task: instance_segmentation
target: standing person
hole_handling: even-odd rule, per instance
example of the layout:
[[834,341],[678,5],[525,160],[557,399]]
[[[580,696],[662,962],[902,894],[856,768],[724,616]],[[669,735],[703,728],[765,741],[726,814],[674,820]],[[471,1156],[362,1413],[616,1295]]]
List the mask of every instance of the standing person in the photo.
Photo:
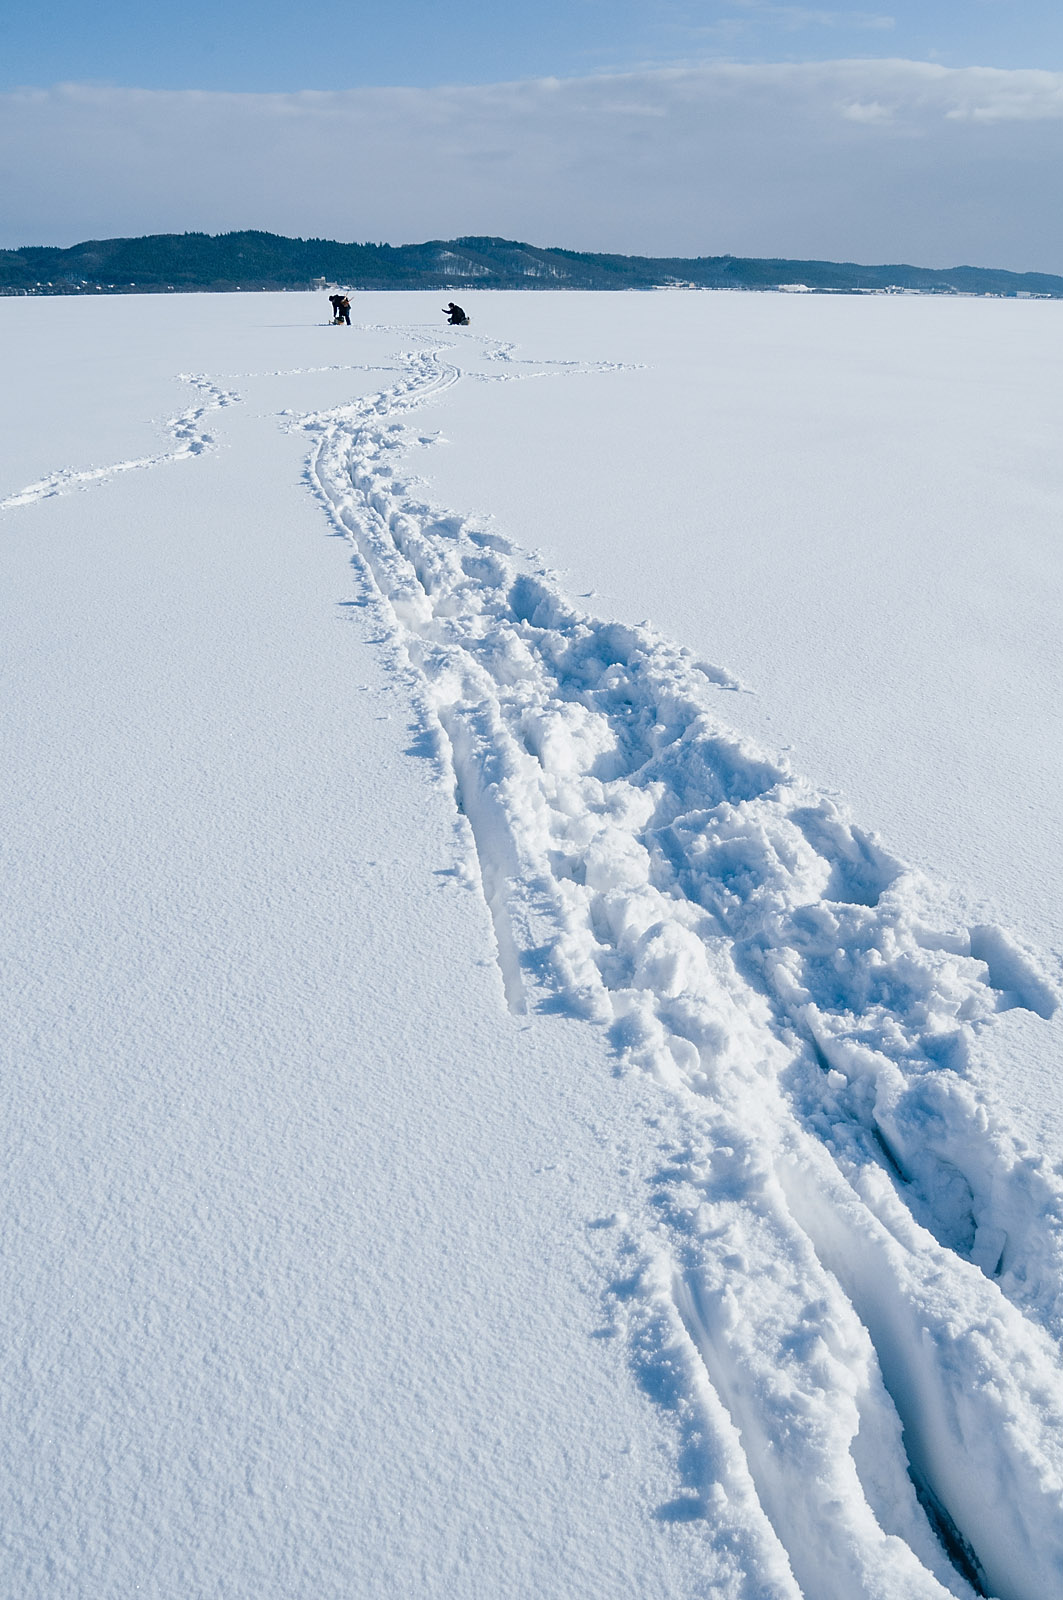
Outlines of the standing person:
[[447,315],[449,326],[464,326],[469,325],[470,319],[463,309],[451,301],[444,310]]
[[345,323],[349,327],[351,326],[350,317],[351,303],[348,297],[344,294],[339,299],[337,307],[337,321]]

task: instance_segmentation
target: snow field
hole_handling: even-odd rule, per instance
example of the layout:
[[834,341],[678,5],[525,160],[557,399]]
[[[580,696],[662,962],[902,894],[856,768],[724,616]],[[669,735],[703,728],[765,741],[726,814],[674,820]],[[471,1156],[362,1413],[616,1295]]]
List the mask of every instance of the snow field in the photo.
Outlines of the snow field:
[[[143,332],[142,358],[161,372],[145,394],[121,373],[84,428],[56,384],[50,466],[77,471],[167,450],[164,419],[185,405],[176,373],[201,370],[212,346],[218,385],[244,397],[217,417],[213,448],[155,469],[67,481],[67,490],[3,513],[0,643],[5,691],[0,768],[0,1050],[2,1085],[0,1592],[23,1600],[395,1597],[547,1596],[698,1593],[697,1540],[651,1514],[673,1491],[667,1433],[628,1381],[620,1343],[594,1338],[608,1235],[584,1222],[627,1208],[642,1179],[642,1105],[609,1076],[604,1046],[563,1017],[543,1036],[501,1002],[489,918],[469,889],[449,793],[434,783],[378,621],[302,479],[305,437],[284,432],[283,410],[375,390],[383,380],[281,298],[165,301]],[[61,346],[75,370],[105,370],[129,306],[112,303]],[[38,332],[6,403],[26,412],[50,321]],[[3,495],[50,469],[4,461]],[[366,359],[386,365],[391,334]]]
[[520,570],[504,537],[423,501],[404,461],[416,438],[395,419],[459,381],[459,366],[418,339],[393,395],[305,425],[323,430],[312,476],[373,574],[440,733],[494,925],[508,1003],[527,1009],[526,969],[559,1006],[605,1025],[622,1058],[654,1072],[682,1104],[689,1126],[653,1197],[660,1216],[643,1270],[650,1285],[670,1276],[673,1307],[732,1426],[714,1429],[721,1457],[737,1435],[763,1517],[754,1583],[777,1582],[780,1542],[800,1592],[819,1595],[971,1593],[1032,1597],[1049,1590],[1063,1572],[1061,1398],[1058,1364],[1061,1186],[1046,1164],[1022,1155],[967,1082],[971,1042],[999,1011],[1019,1006],[1050,1018],[1058,998],[1035,958],[999,927],[956,928],[931,889],[782,764],[729,732],[719,710],[727,673],[704,669],[647,630],[599,622],[572,609],[542,574]]
[[[636,1591],[824,1600],[982,1594],[1013,1600],[1056,1593],[1063,1579],[1063,1382],[1060,1366],[1063,1189],[1058,1171],[1025,1148],[983,1074],[1003,1025],[1020,1015],[1043,1033],[1059,1010],[1055,975],[1032,947],[904,862],[784,759],[732,727],[745,698],[733,673],[648,627],[593,616],[567,599],[555,574],[489,517],[448,509],[425,483],[453,399],[471,386],[544,378],[623,380],[635,363],[567,355],[536,359],[478,329],[438,332],[392,320],[351,331],[381,352],[391,381],[330,369],[327,385],[348,390],[341,404],[299,405],[313,367],[279,368],[286,455],[306,436],[308,484],[350,546],[360,586],[356,608],[394,702],[413,706],[415,750],[429,757],[441,789],[401,772],[377,735],[370,787],[439,835],[431,805],[447,801],[456,846],[450,874],[483,901],[482,937],[467,917],[450,931],[492,959],[498,985],[473,985],[479,1112],[504,1126],[506,1094],[483,1070],[492,1045],[560,1070],[565,1051],[591,1107],[608,1090],[620,1144],[632,1134],[618,1107],[647,1120],[619,1185],[582,1139],[580,1192],[604,1289],[600,1350],[623,1347],[634,1385],[613,1403],[671,1438],[671,1492],[630,1532],[630,1481],[601,1525],[586,1494],[562,1562],[556,1534],[538,1554],[513,1527],[438,1566],[443,1519],[420,1549],[399,1501],[362,1475],[389,1539],[391,1593],[425,1557],[436,1592],[480,1593],[510,1563],[514,1593],[593,1594],[605,1538],[619,1541],[608,1583],[636,1574]],[[104,468],[60,468],[2,502],[12,517],[164,481],[154,473],[108,482],[136,467],[222,460],[195,407],[170,426],[174,450]],[[405,1015],[373,1001],[367,1043],[386,1049],[396,1028],[414,1078],[467,1002],[461,947],[440,945],[430,996]],[[410,836],[401,897],[391,909],[363,895],[375,984],[422,981],[396,936],[429,863]],[[281,981],[269,1017],[282,1038],[293,1013],[310,1035],[296,1054],[312,1062],[323,1016],[339,1068],[345,971],[331,955],[309,1001]],[[564,1394],[564,1372],[593,1387],[592,1370],[547,1302],[531,1321],[549,1352],[529,1390]],[[328,940],[345,913],[318,882],[294,922],[293,951]],[[303,1531],[280,1546],[314,1556],[295,1584],[338,1585],[335,1540]],[[284,480],[260,426],[255,450],[229,466],[230,491]],[[452,1393],[437,1458],[425,1436],[414,1476],[448,1460],[471,1402]],[[251,375],[203,371],[204,405],[235,403]],[[269,1592],[268,1564],[242,1557],[232,1592]],[[456,1514],[470,1528],[482,1478],[464,1462]],[[460,1188],[445,1191],[453,1228],[486,1215]],[[343,668],[312,680],[329,705],[351,704]],[[220,685],[246,675],[247,628],[221,666]],[[473,1254],[471,1271],[491,1275],[509,1223]],[[403,1243],[415,1271],[436,1272],[438,1241],[418,1249]],[[270,734],[292,772],[291,707]],[[199,1573],[204,1592],[227,1593],[224,1561]],[[296,1218],[320,1204],[292,1172]],[[276,595],[274,634],[301,649]],[[257,711],[264,726],[280,680],[273,668]],[[365,1197],[368,1257],[381,1192]],[[223,688],[219,739],[238,706]],[[311,822],[335,811],[325,793],[312,801]],[[460,1335],[452,1329],[435,1357],[451,1361]],[[550,1247],[563,1251],[564,1224],[555,1210]],[[378,1133],[381,1168],[399,1157]],[[378,297],[392,314],[414,297]],[[237,1060],[247,1016],[229,1034]],[[551,1504],[540,1475],[536,1516]],[[117,770],[133,746],[115,743]]]
[[[1063,421],[1063,320],[1053,304],[908,298],[665,293],[651,296],[483,296],[474,329],[506,330],[526,358],[625,357],[624,372],[570,382],[466,383],[451,392],[444,421],[446,442],[423,469],[441,503],[492,514],[511,540],[541,550],[571,595],[592,592],[596,614],[634,624],[646,618],[701,659],[721,662],[754,691],[729,702],[728,721],[769,748],[784,748],[821,790],[842,795],[864,828],[877,830],[904,859],[961,889],[973,903],[969,922],[1008,921],[1059,959],[1063,949],[1063,877],[1056,848],[1063,774],[1058,698],[1063,652],[1057,621],[1063,598],[1063,470],[1056,444]],[[1063,1152],[1050,1052],[1040,1085],[1029,1064],[1043,1031],[1015,1017],[1006,1032],[1016,1040],[1015,1071],[1026,1071],[1021,1108],[1042,1107],[1025,1136]],[[518,359],[505,365],[515,374],[536,370]]]
[[203,419],[212,412],[238,402],[240,397],[234,392],[219,389],[205,377],[181,374],[181,379],[200,395],[202,403],[187,408],[169,420],[166,426],[174,441],[174,449],[164,453],[121,461],[102,467],[83,469],[62,469],[0,501],[0,512],[66,492],[74,488],[105,482],[125,472],[143,470],[186,459],[202,453],[214,444],[213,436],[202,429]]

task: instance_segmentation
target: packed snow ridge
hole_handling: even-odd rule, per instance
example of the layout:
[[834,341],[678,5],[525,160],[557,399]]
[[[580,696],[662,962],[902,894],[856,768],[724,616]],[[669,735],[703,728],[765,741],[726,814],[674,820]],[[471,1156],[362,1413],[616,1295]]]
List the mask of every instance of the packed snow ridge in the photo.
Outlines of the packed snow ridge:
[[[681,1491],[662,1515],[705,1522],[727,1594],[833,1600],[984,1595],[1029,1600],[1063,1592],[1063,1186],[1019,1144],[968,1081],[973,1042],[1001,1011],[1020,1006],[1047,1019],[1058,996],[1034,954],[998,926],[957,926],[944,897],[778,759],[730,731],[720,708],[733,680],[643,627],[602,622],[573,608],[547,573],[484,522],[427,504],[410,460],[430,440],[406,422],[464,376],[453,349],[410,331],[399,382],[371,398],[300,420],[314,438],[308,477],[353,546],[467,827],[470,873],[491,911],[504,994],[514,1011],[562,1009],[606,1030],[620,1063],[656,1075],[683,1131],[664,1155],[644,1222],[613,1218],[619,1265],[609,1304],[641,1383],[675,1418]],[[545,363],[521,373],[510,348],[462,336],[508,377],[548,375]]]

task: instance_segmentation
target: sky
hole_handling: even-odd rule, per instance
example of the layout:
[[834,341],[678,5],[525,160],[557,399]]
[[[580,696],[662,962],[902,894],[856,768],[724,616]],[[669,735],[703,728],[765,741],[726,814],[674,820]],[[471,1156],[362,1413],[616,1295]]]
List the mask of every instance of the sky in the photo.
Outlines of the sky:
[[837,9],[754,0],[527,0],[517,8],[471,0],[459,12],[420,0],[354,5],[325,0],[309,15],[277,0],[189,0],[179,9],[61,0],[46,9],[22,7],[6,21],[0,68],[0,248],[153,232],[259,227],[282,233],[406,243],[473,232],[576,248],[687,255],[736,254],[993,266],[1063,272],[1063,207],[1059,206],[1063,123],[1063,9],[1056,0],[908,0]]
[[1056,0],[868,0],[863,4],[776,4],[766,0],[523,0],[519,6],[472,0],[455,9],[431,0],[321,0],[310,13],[283,0],[186,0],[181,6],[153,7],[117,0],[90,6],[83,0],[58,0],[46,7],[19,6],[5,19],[0,89],[88,81],[145,89],[204,89],[257,92],[488,83],[547,76],[569,77],[723,59],[753,62],[899,57],[954,66],[1038,67],[1063,71],[1063,9]]

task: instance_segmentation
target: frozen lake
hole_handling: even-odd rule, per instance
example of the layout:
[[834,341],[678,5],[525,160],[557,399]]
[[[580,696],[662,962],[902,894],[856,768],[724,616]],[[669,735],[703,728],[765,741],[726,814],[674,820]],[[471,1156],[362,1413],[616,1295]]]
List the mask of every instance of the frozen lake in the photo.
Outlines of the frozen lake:
[[4,1086],[2,1588],[11,1596],[576,1596],[1044,1599],[1063,1579],[1061,1300],[1060,912],[1060,307],[1054,303],[734,294],[497,294],[469,295],[470,329],[442,329],[441,295],[358,294],[350,330],[325,326],[323,295],[0,299],[8,375],[0,434],[0,637],[6,694],[0,781]]

